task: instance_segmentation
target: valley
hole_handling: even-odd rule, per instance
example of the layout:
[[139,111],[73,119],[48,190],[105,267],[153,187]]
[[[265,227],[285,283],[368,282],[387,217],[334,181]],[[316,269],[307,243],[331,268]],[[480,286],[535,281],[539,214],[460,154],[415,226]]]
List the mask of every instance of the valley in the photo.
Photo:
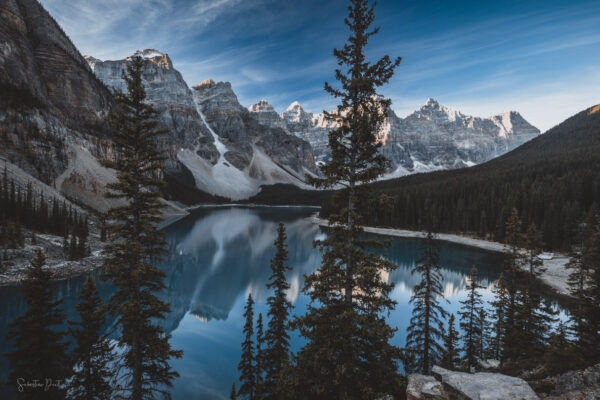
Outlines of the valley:
[[593,39],[600,9],[586,0],[576,0],[574,5],[525,2],[405,4],[388,0],[265,2],[167,0],[96,3],[71,0],[0,0],[0,378],[1,399],[254,400],[507,400],[600,399],[600,99],[593,89],[600,82],[594,65],[599,43]]

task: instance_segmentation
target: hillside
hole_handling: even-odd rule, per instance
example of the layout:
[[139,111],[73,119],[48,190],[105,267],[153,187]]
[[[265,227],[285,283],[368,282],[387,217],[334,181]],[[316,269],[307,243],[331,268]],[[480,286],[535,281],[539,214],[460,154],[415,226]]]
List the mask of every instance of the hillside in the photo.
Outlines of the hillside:
[[[483,164],[465,169],[420,174],[374,183],[373,188],[391,197],[392,209],[369,207],[367,218],[371,225],[398,227],[421,230],[424,216],[429,215],[435,217],[438,231],[473,233],[499,241],[503,239],[504,221],[512,208],[517,207],[526,226],[533,222],[542,229],[547,249],[565,250],[571,245],[571,238],[579,223],[600,206],[600,108],[596,106],[581,112],[507,154]],[[321,211],[326,216],[329,211],[326,203]]]

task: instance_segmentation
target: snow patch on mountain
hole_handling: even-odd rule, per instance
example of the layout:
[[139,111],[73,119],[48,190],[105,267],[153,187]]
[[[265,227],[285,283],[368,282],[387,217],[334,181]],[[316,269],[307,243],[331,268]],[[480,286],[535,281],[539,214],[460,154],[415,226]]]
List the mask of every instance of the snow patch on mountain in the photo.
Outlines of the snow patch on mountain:
[[[381,151],[390,161],[392,166],[385,177],[402,176],[408,174],[467,167],[487,161],[511,150],[540,134],[539,130],[527,122],[518,112],[512,111],[496,115],[485,119],[466,115],[457,110],[441,105],[434,98],[429,98],[422,107],[404,118],[399,118],[391,108],[375,140],[382,144]],[[328,134],[337,124],[321,113],[317,114],[306,112],[298,102],[294,102],[275,120],[273,111],[269,110],[267,119],[264,107],[255,105],[249,110],[256,114],[262,113],[261,122],[267,125],[280,127],[284,123],[284,129],[288,132],[311,142],[317,163],[322,164],[328,162],[330,155],[328,144]]]

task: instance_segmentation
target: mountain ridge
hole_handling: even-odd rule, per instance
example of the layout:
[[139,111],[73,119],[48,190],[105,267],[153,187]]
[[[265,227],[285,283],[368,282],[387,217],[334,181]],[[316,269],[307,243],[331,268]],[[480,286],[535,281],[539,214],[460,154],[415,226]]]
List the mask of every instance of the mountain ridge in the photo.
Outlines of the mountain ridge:
[[302,139],[288,134],[281,129],[260,124],[248,110],[240,104],[229,82],[218,82],[208,79],[190,88],[167,54],[154,49],[146,49],[137,51],[125,59],[103,61],[87,55],[90,66],[101,81],[110,87],[123,91],[125,87],[121,75],[130,59],[137,55],[144,57],[142,77],[148,100],[159,111],[161,121],[173,133],[164,138],[163,146],[169,153],[168,167],[177,174],[186,169],[191,172],[196,188],[212,195],[238,200],[247,198],[257,193],[263,184],[290,183],[304,187],[304,175],[316,173],[310,145]]
[[[419,172],[467,167],[481,163],[502,154],[539,135],[540,131],[527,122],[517,111],[510,111],[483,118],[466,115],[449,107],[441,105],[433,98],[429,98],[424,105],[403,118],[398,117],[391,108],[377,139],[383,143],[381,151],[391,162],[392,168],[384,178],[391,178]],[[326,163],[329,157],[328,145],[328,133],[335,125],[321,113],[315,114],[305,111],[298,101],[292,103],[284,112],[278,114],[268,102],[264,99],[249,107],[249,111],[255,114],[262,123],[272,126],[281,127],[290,133],[303,138],[311,143],[317,162]]]

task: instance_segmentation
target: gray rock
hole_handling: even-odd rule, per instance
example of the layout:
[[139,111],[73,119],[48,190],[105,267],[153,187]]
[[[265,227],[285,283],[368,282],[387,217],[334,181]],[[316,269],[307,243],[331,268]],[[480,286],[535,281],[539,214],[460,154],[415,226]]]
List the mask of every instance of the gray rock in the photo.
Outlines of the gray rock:
[[446,398],[452,398],[468,400],[503,400],[507,399],[520,400],[534,400],[539,398],[527,383],[522,379],[497,373],[492,373],[482,372],[473,374],[462,372],[451,371],[435,366],[432,371],[435,378],[442,383]]
[[141,56],[144,60],[142,79],[148,102],[156,108],[164,125],[170,132],[161,138],[161,143],[169,155],[168,167],[178,169],[177,156],[178,150],[182,148],[192,148],[205,159],[214,164],[219,156],[212,136],[200,119],[197,112],[192,92],[185,82],[180,72],[175,69],[169,56],[151,48],[142,51],[138,51],[126,59],[113,61],[102,61],[90,56],[85,57],[96,76],[109,87],[126,93],[126,85],[121,76],[133,56]]
[[417,374],[411,374],[408,378],[408,384],[406,393],[407,395],[407,400],[441,400],[445,399],[441,383],[432,376],[428,376]]
[[286,127],[286,122],[279,116],[271,105],[264,98],[258,102],[250,107],[249,110],[257,120],[259,124],[271,127],[285,129]]
[[478,360],[477,362],[479,367],[485,371],[495,371],[499,370],[500,365],[500,361],[499,360],[491,359],[487,359],[485,360]]
[[595,400],[600,398],[600,363],[582,370],[570,371],[559,375],[556,379],[555,389],[546,399],[553,400]]
[[31,175],[49,184],[67,168],[68,162],[65,143],[72,138],[83,137],[101,137],[107,132],[103,117],[113,103],[111,94],[93,74],[86,62],[56,22],[36,0],[5,0],[0,3],[0,137],[6,137],[0,149],[0,156],[5,156]]

